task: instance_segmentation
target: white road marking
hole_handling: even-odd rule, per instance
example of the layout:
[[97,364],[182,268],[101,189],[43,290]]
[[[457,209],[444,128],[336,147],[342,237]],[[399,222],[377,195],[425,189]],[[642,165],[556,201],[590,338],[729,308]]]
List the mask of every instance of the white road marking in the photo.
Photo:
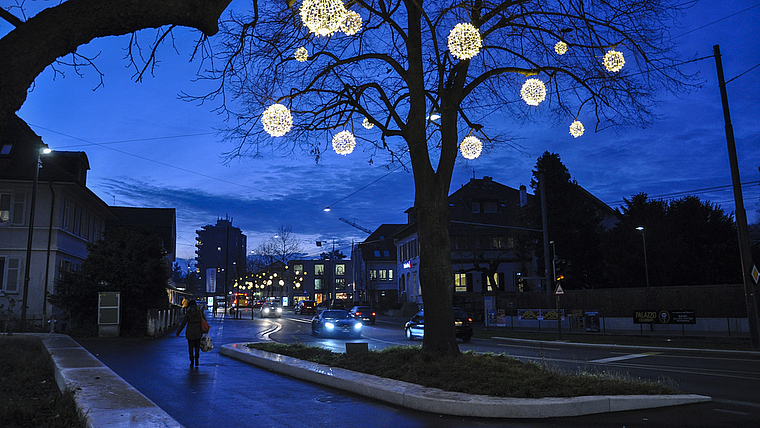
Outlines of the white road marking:
[[619,361],[631,359],[657,355],[661,353],[657,352],[649,352],[651,353],[631,354],[618,356],[595,360],[590,361],[590,363],[606,363]]

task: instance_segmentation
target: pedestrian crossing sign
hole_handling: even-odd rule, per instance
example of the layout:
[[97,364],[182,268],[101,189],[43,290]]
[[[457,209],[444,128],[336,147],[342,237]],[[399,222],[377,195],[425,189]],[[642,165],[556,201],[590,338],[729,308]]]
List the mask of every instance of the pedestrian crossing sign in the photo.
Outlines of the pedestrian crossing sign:
[[561,284],[558,284],[556,289],[554,293],[556,295],[564,295],[565,293],[561,286]]

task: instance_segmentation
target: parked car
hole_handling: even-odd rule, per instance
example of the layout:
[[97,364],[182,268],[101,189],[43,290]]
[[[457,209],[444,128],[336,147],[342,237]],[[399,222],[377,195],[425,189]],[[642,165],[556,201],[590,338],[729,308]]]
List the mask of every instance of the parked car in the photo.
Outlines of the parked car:
[[311,327],[312,335],[337,336],[344,336],[361,337],[362,322],[354,318],[346,310],[324,310],[317,316],[312,319]]
[[277,304],[272,302],[268,302],[263,304],[260,309],[260,318],[269,317],[280,317],[282,314],[282,308]]
[[335,299],[331,301],[329,305],[329,309],[340,310],[344,310],[346,309],[345,302],[341,299]]
[[294,309],[294,314],[316,314],[316,302],[312,300],[300,300],[296,305]]
[[370,323],[368,324],[374,325],[376,321],[376,312],[372,311],[371,307],[367,306],[353,306],[349,312],[353,317],[365,323]]
[[[465,343],[469,343],[473,334],[473,330],[471,325],[472,319],[462,308],[454,308],[454,320],[456,331],[456,337],[460,339]],[[416,338],[422,339],[424,336],[424,309],[418,312],[411,320],[406,323],[404,329],[407,339],[412,340]]]

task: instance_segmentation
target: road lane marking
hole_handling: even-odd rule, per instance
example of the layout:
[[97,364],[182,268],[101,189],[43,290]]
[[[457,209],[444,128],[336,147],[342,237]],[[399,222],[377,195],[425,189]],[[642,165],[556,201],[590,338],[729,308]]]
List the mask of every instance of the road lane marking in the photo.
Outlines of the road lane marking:
[[591,363],[606,363],[626,360],[656,355],[660,354],[660,352],[647,352],[649,353],[630,354],[607,358],[589,361]]

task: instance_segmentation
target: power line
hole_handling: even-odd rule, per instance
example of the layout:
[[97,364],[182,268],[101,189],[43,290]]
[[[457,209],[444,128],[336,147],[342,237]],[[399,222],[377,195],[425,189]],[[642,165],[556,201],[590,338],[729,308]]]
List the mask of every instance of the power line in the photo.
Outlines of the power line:
[[759,6],[760,4],[754,5],[734,13],[705,24],[674,37],[673,39],[679,38],[696,31],[724,20],[737,15],[743,13]]

